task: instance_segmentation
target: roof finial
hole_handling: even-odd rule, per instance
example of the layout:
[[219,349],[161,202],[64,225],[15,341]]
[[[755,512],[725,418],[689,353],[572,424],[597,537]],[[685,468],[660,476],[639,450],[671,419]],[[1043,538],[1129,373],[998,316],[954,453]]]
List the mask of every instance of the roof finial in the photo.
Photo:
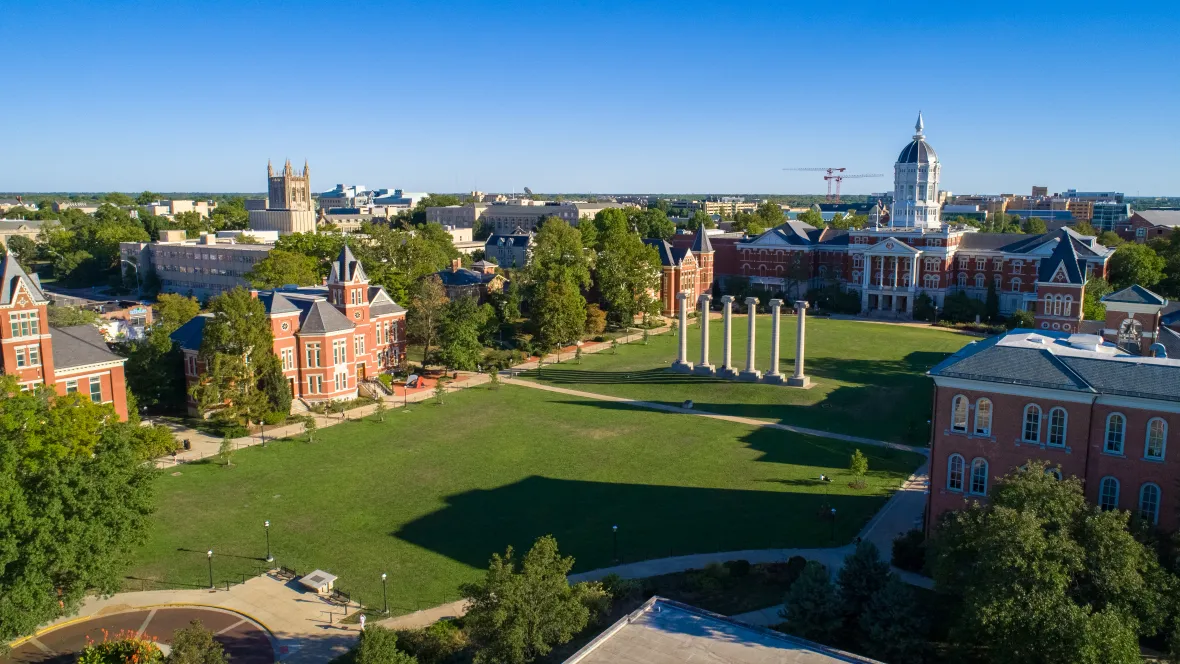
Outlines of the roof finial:
[[920,110],[915,126],[916,134],[919,136],[923,135],[924,127],[924,123],[922,113]]

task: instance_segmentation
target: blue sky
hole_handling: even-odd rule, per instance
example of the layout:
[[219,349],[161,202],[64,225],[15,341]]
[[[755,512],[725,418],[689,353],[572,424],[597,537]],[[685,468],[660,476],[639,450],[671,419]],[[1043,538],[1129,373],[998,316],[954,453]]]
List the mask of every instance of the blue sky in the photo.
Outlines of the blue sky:
[[1164,3],[837,3],[563,2],[539,3],[77,2],[3,0],[5,34],[0,43],[0,71],[9,91],[0,104],[0,190],[262,191],[267,159],[311,162],[313,188],[323,191],[340,182],[419,191],[508,190],[620,192],[821,192],[820,174],[782,172],[782,167],[841,166],[888,177],[847,182],[846,192],[859,193],[889,189],[893,159],[909,139],[918,109],[925,113],[928,139],[943,161],[943,187],[958,192],[1025,192],[1033,183],[1061,189],[1118,189],[1130,195],[1180,194],[1180,8]]

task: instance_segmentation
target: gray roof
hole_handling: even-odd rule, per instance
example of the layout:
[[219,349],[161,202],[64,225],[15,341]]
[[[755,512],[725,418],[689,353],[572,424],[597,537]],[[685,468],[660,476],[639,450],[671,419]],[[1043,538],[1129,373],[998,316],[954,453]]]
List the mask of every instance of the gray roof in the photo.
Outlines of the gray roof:
[[6,251],[0,259],[0,305],[7,305],[12,303],[15,290],[18,283],[23,283],[35,301],[48,303],[48,299],[40,287],[39,282],[35,277],[30,277],[19,264],[16,257]]
[[915,137],[912,142],[905,147],[898,156],[897,163],[928,163],[937,161],[937,156],[934,150],[923,138]]
[[1168,305],[1168,300],[1138,285],[1133,285],[1129,287],[1107,295],[1101,298],[1102,302],[1157,305],[1162,307]]
[[1072,238],[1065,237],[1059,242],[1048,259],[1041,262],[1039,266],[1038,281],[1043,282],[1051,282],[1060,267],[1064,266],[1068,284],[1081,285],[1085,283],[1084,268],[1080,267],[1080,261]]
[[1168,358],[1180,358],[1180,334],[1171,328],[1166,326],[1160,326],[1157,341],[1163,345]]
[[479,272],[466,268],[460,268],[453,270],[449,268],[435,273],[445,286],[471,286],[478,285],[492,281],[496,275]]
[[107,362],[125,360],[111,352],[98,329],[90,324],[60,328],[50,328],[52,339],[52,352],[55,369],[60,370]]
[[662,266],[672,266],[679,265],[691,251],[686,248],[675,247],[666,241],[658,238],[648,238],[643,240],[644,243],[656,249],[660,259]]
[[268,292],[259,292],[258,299],[264,304],[267,314],[274,315],[298,312],[302,310],[297,307],[286,297],[279,292],[273,291]]
[[766,664],[829,664],[840,662],[880,664],[876,661],[764,628],[752,626],[706,610],[656,596],[647,601],[639,609],[624,617],[566,660],[566,664],[676,664],[687,663]]
[[1180,210],[1143,210],[1141,211],[1136,211],[1135,215],[1156,226],[1175,227],[1180,226]]
[[324,334],[354,329],[355,325],[337,309],[325,300],[316,299],[307,301],[307,306],[304,314],[301,318],[301,324],[298,332],[302,335],[313,334]]
[[532,235],[524,233],[515,233],[506,235],[492,234],[485,242],[485,247],[506,246],[510,246],[527,248],[530,244],[532,240]]
[[188,350],[199,351],[202,342],[204,329],[208,321],[212,319],[213,315],[205,312],[191,319],[180,327],[170,335],[170,339],[177,344],[183,349]]
[[22,226],[26,226],[33,229],[39,229],[42,225],[42,220],[33,220],[19,219],[17,220],[0,220],[0,230],[8,230],[10,231],[19,229]]
[[694,240],[690,248],[694,253],[710,252],[714,251],[705,228],[703,225],[698,228]]
[[370,314],[376,316],[394,313],[401,313],[406,311],[406,309],[394,302],[390,296],[386,293],[382,287],[376,286],[370,286],[369,290]]
[[367,281],[367,277],[360,262],[356,258],[346,243],[343,247],[339,256],[332,264],[329,282],[342,282]]

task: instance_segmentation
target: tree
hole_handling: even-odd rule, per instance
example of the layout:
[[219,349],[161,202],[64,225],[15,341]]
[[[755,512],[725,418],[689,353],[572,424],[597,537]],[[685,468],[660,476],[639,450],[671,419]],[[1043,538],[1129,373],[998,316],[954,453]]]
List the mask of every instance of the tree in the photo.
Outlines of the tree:
[[210,306],[212,316],[205,326],[199,356],[206,369],[199,382],[189,390],[201,410],[217,409],[217,417],[224,422],[245,425],[261,419],[268,413],[283,409],[281,404],[274,401],[275,392],[262,381],[273,380],[274,362],[278,361],[273,351],[273,333],[263,304],[243,288],[236,288],[211,299]]
[[166,330],[170,334],[200,313],[200,303],[194,298],[176,294],[167,293],[159,295],[157,302],[153,305],[154,321],[153,327],[158,326]]
[[153,506],[153,472],[136,453],[132,423],[118,421],[112,405],[95,403],[79,394],[58,395],[51,390],[21,392],[13,376],[0,377],[0,643],[33,632],[38,626],[74,612],[88,593],[111,594],[121,587],[126,560],[145,539]]
[[1027,234],[1044,234],[1048,232],[1047,226],[1043,220],[1035,217],[1030,217],[1025,220],[1022,226],[1023,232]]
[[628,208],[628,216],[632,229],[642,237],[647,238],[670,239],[676,232],[675,224],[668,218],[666,213],[658,208],[636,209]]
[[850,471],[856,479],[856,484],[858,488],[862,488],[865,484],[865,477],[869,469],[868,459],[859,449],[855,449],[850,461]]
[[759,205],[754,214],[762,220],[762,227],[767,228],[772,228],[785,222],[785,216],[780,205],[771,201],[767,201]]
[[928,631],[928,623],[909,586],[891,573],[887,583],[873,595],[859,619],[859,626],[862,637],[863,650],[886,662],[919,662],[923,660],[928,650],[926,638]]
[[821,213],[817,208],[810,208],[797,215],[796,220],[817,228],[820,228],[824,226],[825,222]]
[[568,583],[567,576],[574,563],[573,557],[560,557],[557,542],[550,534],[538,539],[518,566],[510,546],[503,555],[493,554],[487,574],[482,581],[464,585],[461,590],[469,603],[465,623],[472,640],[477,646],[475,661],[479,663],[500,662],[510,664],[529,662],[550,652],[554,645],[565,643],[588,625],[589,611]]
[[18,262],[27,273],[31,271],[32,260],[37,257],[39,250],[35,242],[27,237],[19,235],[12,235],[7,240],[7,248],[17,258]]
[[993,322],[999,319],[999,296],[994,281],[988,285],[984,307],[985,319],[989,322]]
[[79,307],[48,305],[47,312],[49,325],[60,328],[82,325],[99,325],[102,319],[97,313],[88,309],[83,309]]
[[1110,284],[1100,277],[1094,277],[1086,281],[1083,294],[1083,316],[1085,320],[1104,321],[1106,314],[1105,308],[1100,299],[1112,291]]
[[188,627],[182,628],[174,631],[171,646],[170,653],[166,659],[167,664],[227,664],[228,659],[224,651],[222,644],[215,640],[212,632],[204,627],[199,620],[193,620]]
[[422,279],[418,282],[411,298],[407,313],[407,330],[409,338],[423,345],[423,366],[426,364],[430,347],[444,318],[449,301],[440,278],[434,274]]
[[433,392],[436,405],[443,405],[446,392],[443,379],[441,376],[436,382],[435,387]]
[[305,415],[302,419],[305,433],[307,433],[309,443],[314,443],[314,436],[318,426],[318,423],[314,415]]
[[[1031,461],[995,482],[989,502],[950,514],[936,529],[930,547],[936,591],[953,601],[951,639],[962,646],[986,648],[988,662],[1138,662],[1138,637],[1155,634],[1165,625],[1168,608],[1167,598],[1176,586],[1176,579],[1162,570],[1153,552],[1134,538],[1128,529],[1128,513],[1117,511],[1100,512],[1087,505],[1078,478],[1056,479],[1043,462]],[[1046,651],[1045,643],[1058,644]]]
[[915,298],[912,315],[915,320],[935,322],[935,308],[933,298],[927,293],[923,291]]
[[361,631],[356,648],[354,660],[355,664],[416,664],[418,660],[414,657],[397,649],[398,634],[393,630],[376,625],[366,625],[365,629]]
[[713,217],[702,210],[696,210],[686,223],[684,227],[688,230],[694,231],[702,227],[707,229],[716,227]]
[[872,598],[886,585],[890,575],[889,564],[881,560],[879,552],[875,545],[867,541],[858,543],[853,553],[847,556],[837,578],[838,595],[845,622],[850,627],[855,627]]
[[218,456],[221,460],[224,467],[232,467],[232,457],[235,450],[235,445],[231,437],[226,434],[219,445]]
[[322,283],[317,264],[311,257],[278,249],[270,251],[266,258],[256,264],[245,276],[254,288],[275,288],[289,284],[304,286],[316,285]]
[[[326,278],[329,274],[332,261],[339,256],[346,240],[342,234],[322,233],[309,233],[296,233],[280,236],[273,251],[281,251],[299,254],[312,258],[319,271],[319,277]],[[369,261],[365,261],[366,273],[370,270]]]
[[149,191],[145,190],[135,198],[134,203],[141,206],[145,206],[153,203],[159,200],[159,195]]
[[1095,237],[1099,235],[1099,233],[1091,223],[1087,221],[1081,221],[1074,225],[1074,230],[1081,235]]
[[1033,313],[1027,310],[1017,310],[1006,319],[1006,327],[1010,330],[1019,328],[1022,329],[1035,329],[1035,317]]
[[638,314],[657,314],[659,304],[651,294],[658,288],[661,275],[661,266],[658,252],[652,247],[644,243],[638,234],[631,232],[624,220],[609,220],[599,238],[599,250],[595,264],[595,281],[608,314],[608,321],[618,327],[629,327]]
[[114,206],[130,206],[135,203],[135,199],[132,199],[129,195],[119,192],[109,192],[111,193],[104,194],[101,199],[104,202]]
[[868,219],[866,216],[853,213],[846,214],[842,213],[836,213],[828,224],[829,227],[836,229],[850,230],[863,228],[868,224]]
[[1103,231],[1097,238],[1098,243],[1109,248],[1116,248],[1125,242],[1118,234],[1112,231]]
[[789,633],[822,643],[830,643],[837,634],[842,622],[840,606],[827,570],[823,565],[815,561],[808,561],[798,579],[790,586],[785,598],[785,605],[780,614],[786,621],[783,627]]
[[525,270],[526,279],[529,283],[532,320],[537,332],[537,340],[544,349],[580,338],[585,326],[585,301],[580,288],[590,286],[590,272],[580,233],[560,219],[554,219],[544,225],[536,236],[533,250]]
[[1116,249],[1109,262],[1110,281],[1115,289],[1122,289],[1135,284],[1149,289],[1164,278],[1163,270],[1167,262],[1147,245],[1135,243],[1126,243]]
[[587,336],[594,337],[601,335],[606,329],[607,314],[596,304],[589,304],[586,309],[586,319],[584,331]]
[[481,309],[476,298],[468,295],[451,301],[446,306],[439,327],[439,359],[446,367],[463,370],[474,370],[482,357],[484,347],[480,340],[481,329],[486,322],[487,312]]

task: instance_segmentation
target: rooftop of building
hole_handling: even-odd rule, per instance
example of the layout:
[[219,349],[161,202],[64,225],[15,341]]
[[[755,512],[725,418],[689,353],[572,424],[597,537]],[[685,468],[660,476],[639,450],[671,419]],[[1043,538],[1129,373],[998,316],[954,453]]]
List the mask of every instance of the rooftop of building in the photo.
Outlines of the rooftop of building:
[[750,626],[718,614],[685,604],[656,596],[603,632],[567,660],[566,664],[678,664],[686,662],[724,662],[730,664],[828,664],[839,662],[866,664],[880,664],[874,660],[830,648],[816,643],[763,628]]
[[51,326],[52,352],[55,370],[59,371],[102,363],[126,360],[111,352],[98,328],[92,325],[82,325],[58,328]]
[[1136,215],[1148,222],[1156,226],[1175,227],[1180,226],[1180,210],[1144,210],[1136,211]]

